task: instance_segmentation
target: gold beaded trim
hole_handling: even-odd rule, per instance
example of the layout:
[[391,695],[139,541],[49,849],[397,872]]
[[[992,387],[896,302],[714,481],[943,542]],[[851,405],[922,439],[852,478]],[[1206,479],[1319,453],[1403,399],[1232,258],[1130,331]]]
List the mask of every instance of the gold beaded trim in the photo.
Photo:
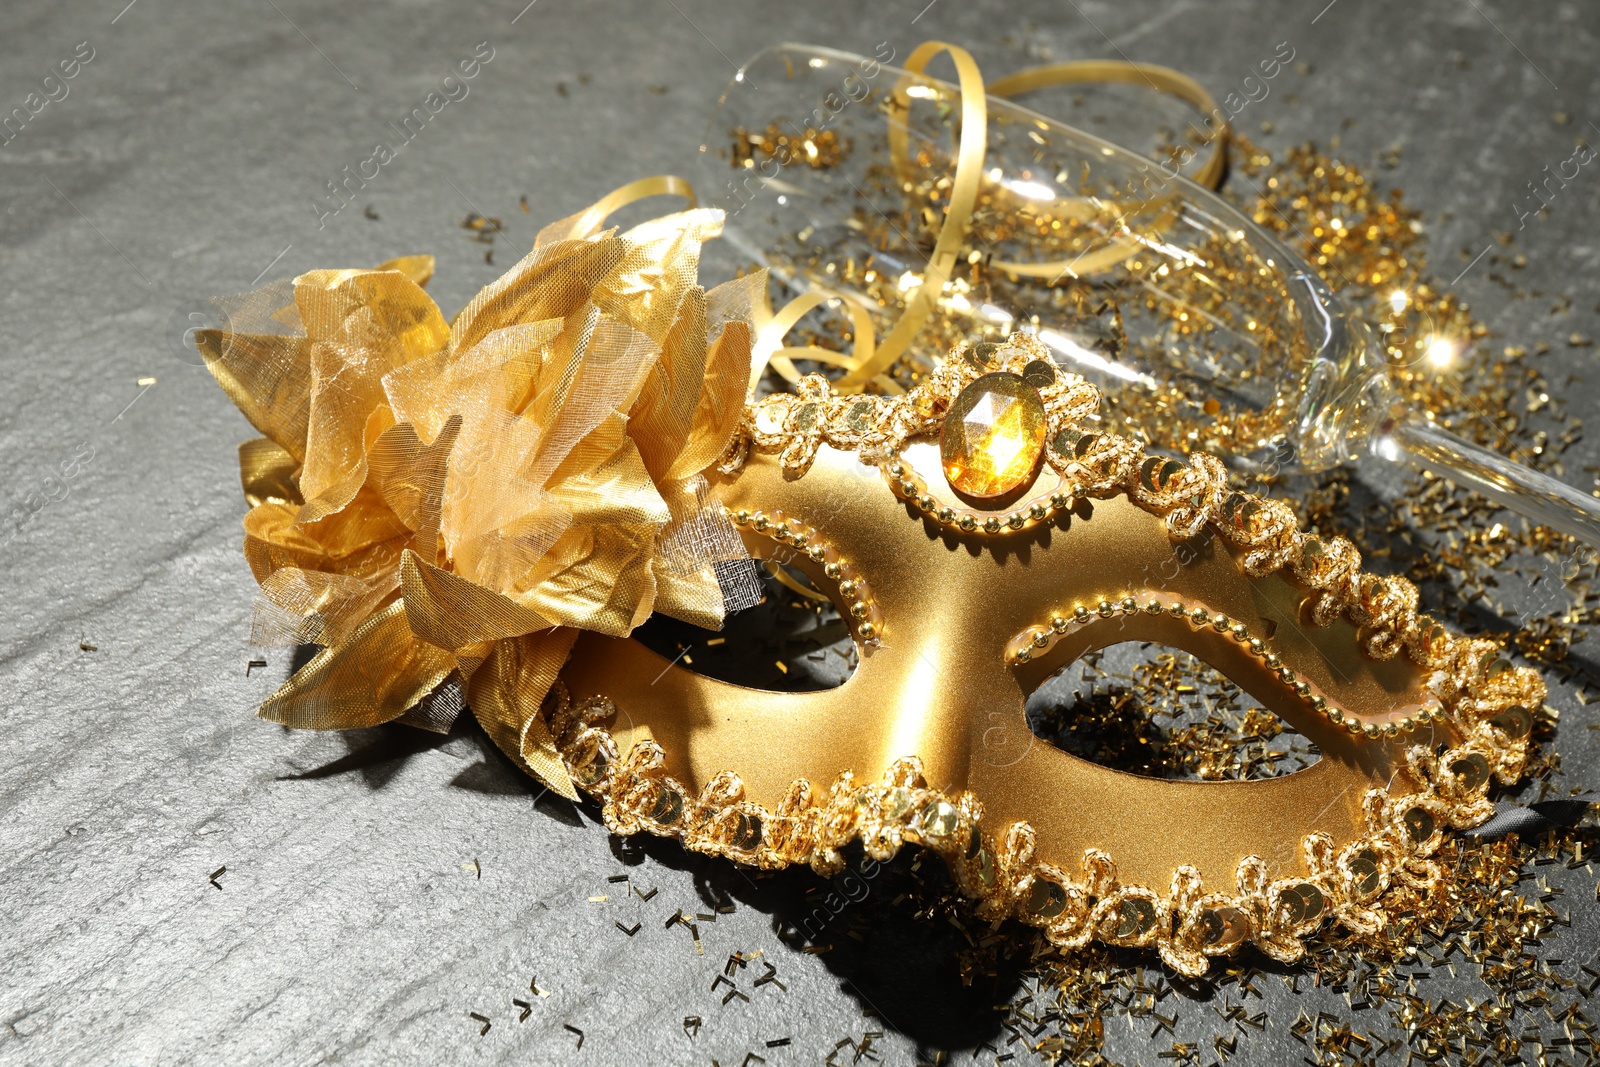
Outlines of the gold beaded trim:
[[1180,865],[1165,891],[1120,881],[1113,858],[1101,850],[1086,850],[1078,872],[1034,860],[1035,833],[1026,821],[986,833],[982,805],[969,791],[950,796],[928,787],[916,758],[897,760],[878,783],[860,783],[846,770],[819,796],[804,778],[793,782],[774,811],[745,800],[742,780],[730,770],[716,774],[696,797],[667,773],[665,752],[654,741],[640,741],[620,760],[615,742],[600,724],[617,714],[614,704],[601,696],[574,703],[558,682],[547,705],[559,748],[578,786],[600,801],[607,828],[623,836],[643,832],[678,839],[686,848],[768,870],[806,863],[824,877],[838,873],[844,862],[842,849],[857,839],[871,858],[887,861],[907,842],[933,850],[946,861],[960,889],[976,901],[986,919],[1013,918],[1041,929],[1049,942],[1064,949],[1080,948],[1092,940],[1118,946],[1154,948],[1173,970],[1195,978],[1205,973],[1213,956],[1232,954],[1249,942],[1283,963],[1301,958],[1307,939],[1331,924],[1370,936],[1387,925],[1386,890],[1401,883],[1427,890],[1443,882],[1443,873],[1431,859],[1447,827],[1467,830],[1494,812],[1486,794],[1491,778],[1515,774],[1527,737],[1515,738],[1493,720],[1483,721],[1464,743],[1439,755],[1418,744],[1406,752],[1407,765],[1421,790],[1398,798],[1374,787],[1364,797],[1366,832],[1341,848],[1323,832],[1307,835],[1301,843],[1307,875],[1272,880],[1258,855],[1240,860],[1231,892],[1208,891],[1196,869]]
[[772,393],[749,407],[734,440],[718,469],[731,474],[742,465],[752,444],[763,451],[778,451],[786,474],[801,476],[809,469],[821,444],[858,453],[865,462],[888,465],[910,439],[938,433],[951,400],[967,385],[982,375],[1004,370],[1017,374],[1039,391],[1052,436],[1062,429],[1097,419],[1101,395],[1098,389],[1077,375],[1060,372],[1048,350],[1034,338],[1018,334],[1004,343],[963,344],[918,388],[899,396],[834,395],[826,378],[809,374],[798,381],[795,393]]
[[[1196,630],[1210,629],[1237,642],[1258,659],[1313,710],[1355,735],[1393,738],[1408,733],[1444,714],[1443,705],[1420,707],[1413,713],[1386,723],[1362,721],[1356,714],[1331,704],[1312,682],[1284,664],[1262,637],[1253,636],[1245,623],[1197,605],[1188,605],[1169,594],[1155,594],[1141,604],[1132,594],[1116,601],[1100,599],[1092,609],[1081,603],[1069,611],[1054,612],[1046,622],[1024,629],[1008,642],[1004,653],[1009,664],[1021,665],[1049,651],[1063,637],[1097,621],[1143,614],[1154,616],[1168,615],[1187,622]],[[1506,711],[1526,716],[1531,729],[1531,716],[1525,708],[1514,707]]]
[[797,518],[786,518],[781,509],[768,513],[758,510],[732,510],[722,507],[723,514],[738,527],[750,529],[778,543],[790,545],[813,562],[822,564],[825,576],[837,582],[840,595],[849,603],[848,613],[863,644],[873,646],[881,643],[884,621],[867,579],[825,539],[816,528]]

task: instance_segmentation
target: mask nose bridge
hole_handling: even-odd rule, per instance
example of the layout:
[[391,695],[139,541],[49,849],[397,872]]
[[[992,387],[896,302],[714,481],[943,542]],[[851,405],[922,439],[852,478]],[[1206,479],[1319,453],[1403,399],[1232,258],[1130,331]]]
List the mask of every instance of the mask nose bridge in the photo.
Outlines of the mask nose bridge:
[[[821,564],[771,538],[774,516],[798,521],[870,586],[875,608],[882,612],[881,644],[864,649],[852,678],[831,692],[852,706],[861,730],[856,755],[876,766],[840,764],[862,775],[875,776],[897,759],[917,756],[929,783],[956,791],[969,787],[971,761],[1029,743],[1022,693],[1003,656],[1006,637],[1031,614],[1027,561],[1038,548],[1022,540],[997,557],[990,544],[979,547],[929,527],[890,492],[878,470],[861,463],[854,455],[823,448],[805,477],[785,478],[771,464],[753,463],[722,491],[726,507],[767,515],[766,529],[745,525],[745,541],[752,554],[785,559],[832,597],[836,588]],[[835,598],[836,605],[847,612],[848,598]]]
[[[848,685],[859,685],[859,693],[878,704],[873,713],[882,719],[877,733],[883,767],[904,757],[918,756],[930,785],[953,792],[970,787],[973,760],[996,757],[992,749],[1013,747],[1029,738],[1023,705],[1024,695],[999,658],[1000,640],[969,641],[941,621],[929,621],[897,636],[892,630],[884,645],[864,657]],[[901,611],[916,607],[900,603]]]

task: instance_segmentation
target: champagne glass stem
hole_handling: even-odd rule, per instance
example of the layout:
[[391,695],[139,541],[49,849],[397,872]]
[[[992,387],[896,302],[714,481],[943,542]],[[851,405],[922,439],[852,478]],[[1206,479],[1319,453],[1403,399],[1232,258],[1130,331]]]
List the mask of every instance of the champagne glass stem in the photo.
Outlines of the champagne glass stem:
[[1600,548],[1600,500],[1554,478],[1459,437],[1412,411],[1389,420],[1372,439],[1372,455],[1416,469],[1429,469],[1543,525],[1579,539],[1592,547]]

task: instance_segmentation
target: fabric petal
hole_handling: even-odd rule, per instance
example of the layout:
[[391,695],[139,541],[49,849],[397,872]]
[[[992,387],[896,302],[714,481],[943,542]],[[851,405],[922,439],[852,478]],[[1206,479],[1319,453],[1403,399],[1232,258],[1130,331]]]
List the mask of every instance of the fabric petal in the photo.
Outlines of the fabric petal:
[[703,243],[721,233],[725,215],[720,209],[698,208],[647,221],[621,235],[627,252],[610,276],[598,287],[593,300],[607,313],[635,328],[659,344],[663,343],[680,314],[680,306],[690,290],[696,287],[700,251]]
[[665,475],[668,480],[686,479],[707,469],[725,453],[744,414],[747,378],[751,359],[752,335],[747,323],[735,321],[727,324],[708,355],[692,429]]
[[397,601],[361,625],[344,644],[321,651],[267,699],[258,713],[261,718],[296,728],[317,729],[341,729],[369,727],[393,720],[425,696],[455,668],[455,659],[448,653],[415,637],[407,624],[403,602]]
[[450,348],[456,352],[467,351],[493,332],[506,327],[554,318],[563,320],[589,302],[593,288],[613,270],[624,254],[623,244],[614,238],[594,240],[573,240],[536,248],[503,275],[484,289],[454,318],[450,328]]
[[289,451],[269,438],[262,437],[243,442],[239,447],[239,455],[241,482],[246,500],[252,507],[269,502],[298,507],[303,501],[297,488],[299,463]]
[[195,331],[195,344],[213,377],[249,421],[262,434],[286,450],[299,463],[305,460],[308,427],[310,386],[310,342],[303,336],[264,335],[207,329]]
[[629,415],[628,432],[637,446],[652,479],[665,480],[694,427],[707,370],[708,345],[706,336],[704,291],[697,287],[688,293],[682,304],[683,312],[666,337],[660,358],[654,365]]
[[383,431],[368,453],[369,483],[395,517],[415,533],[415,546],[428,562],[437,562],[440,520],[447,473],[447,462],[461,425],[460,415],[449,418],[432,444],[424,444],[411,425],[402,423]]
[[440,647],[453,651],[478,642],[499,640],[549,628],[556,624],[534,610],[446,570],[432,566],[410,551],[404,553],[400,568],[400,583],[411,627],[418,636]]
[[377,269],[381,271],[396,271],[404,275],[419,287],[425,287],[435,272],[435,257],[428,254],[418,254],[390,259],[378,265]]
[[306,644],[333,646],[344,642],[398,587],[397,576],[393,572],[366,579],[353,575],[291,567],[279,567],[263,580],[252,620],[251,644],[263,647],[290,647]]
[[490,738],[520,765],[570,801],[578,798],[541,707],[577,637],[576,630],[559,629],[496,642],[487,658],[471,672],[467,684],[467,703]]
[[436,305],[414,281],[397,271],[312,271],[295,279],[295,300],[310,343],[311,386],[305,462],[299,482],[307,503],[301,521],[312,521],[346,507],[365,480],[369,420],[380,406],[388,406],[381,381],[391,370],[440,351],[448,341],[448,328]]
[[649,616],[656,586],[651,563],[657,526],[575,526],[562,536],[530,575],[530,588],[517,600],[560,625],[581,627],[611,636],[625,636]]
[[296,522],[297,508],[292,505],[269,502],[253,508],[244,518],[246,556],[258,581],[285,565],[337,572],[368,578],[397,566],[401,549],[411,538],[411,532],[384,504],[374,491],[364,489],[358,496],[358,505],[312,525]]

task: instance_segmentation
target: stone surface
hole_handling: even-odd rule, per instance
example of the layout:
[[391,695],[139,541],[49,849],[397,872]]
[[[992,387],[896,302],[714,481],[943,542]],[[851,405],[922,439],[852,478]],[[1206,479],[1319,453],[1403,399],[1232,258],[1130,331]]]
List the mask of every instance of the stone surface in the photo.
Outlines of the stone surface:
[[[252,669],[247,641],[253,583],[242,558],[235,446],[251,432],[183,343],[183,330],[206,322],[208,296],[316,267],[361,266],[421,250],[441,257],[433,295],[452,312],[530,245],[537,228],[636,176],[689,169],[709,110],[737,60],[785,38],[903,56],[929,36],[969,44],[990,76],[1041,60],[1121,55],[1181,68],[1224,96],[1287,40],[1297,59],[1237,121],[1270,148],[1332,140],[1424,211],[1440,277],[1449,282],[1503,231],[1529,260],[1516,280],[1543,296],[1511,297],[1480,260],[1453,283],[1504,344],[1552,343],[1543,366],[1577,412],[1592,413],[1600,384],[1591,349],[1566,346],[1569,333],[1600,334],[1591,280],[1600,275],[1600,175],[1587,167],[1540,217],[1520,225],[1515,206],[1596,118],[1600,13],[1586,4],[1409,3],[1090,2],[720,5],[707,0],[319,4],[304,0],[8,5],[0,38],[0,115],[34,98],[38,111],[0,150],[0,590],[0,976],[0,1064],[562,1063],[566,1064],[817,1063],[842,1039],[880,1030],[873,1054],[894,1065],[1007,1042],[991,1007],[1029,993],[1005,975],[966,989],[953,973],[956,932],[898,915],[891,873],[825,888],[806,872],[764,879],[657,844],[619,845],[586,809],[538,793],[470,729],[442,738],[397,728],[339,737],[291,732],[256,721],[251,711],[291,670],[286,653]],[[1174,1031],[1152,1036],[1150,1020],[1109,1020],[1107,1055],[1150,1065],[1174,1042],[1239,1037],[1238,1063],[1298,1063],[1307,1051],[1280,1026],[1247,1035],[1221,1019],[1230,1004],[1189,991],[1163,1001]],[[1543,948],[1575,979],[1600,943],[1592,874],[1541,867],[1573,921]],[[1385,1021],[1334,992],[1263,977],[1245,1008],[1283,1021],[1324,1011],[1373,1027]],[[1553,683],[1566,788],[1597,784],[1600,736],[1573,694],[1582,681]],[[433,92],[438,109],[362,189],[359,168]],[[732,953],[760,950],[784,983],[755,987],[760,961],[732,973],[746,1003],[713,986]],[[1426,982],[1435,1001],[1482,998],[1467,968]],[[458,100],[443,97],[443,78],[485,45],[493,51]],[[94,57],[46,104],[44,76],[81,51]],[[795,947],[794,930],[828,929],[841,950],[814,956]],[[1600,460],[1594,432],[1564,455],[1570,478]],[[470,212],[501,218],[504,232],[485,245],[460,225]],[[698,924],[704,955],[670,918],[675,909],[718,916]],[[706,277],[729,278],[741,260],[712,247]],[[1355,490],[1382,507],[1396,487],[1370,475]],[[1539,590],[1501,590],[1515,612],[1536,609]],[[335,212],[325,183],[349,180],[356,199]],[[1572,308],[1552,315],[1553,294],[1577,288]],[[843,933],[870,913],[859,943]],[[1592,640],[1574,654],[1593,670]]]

